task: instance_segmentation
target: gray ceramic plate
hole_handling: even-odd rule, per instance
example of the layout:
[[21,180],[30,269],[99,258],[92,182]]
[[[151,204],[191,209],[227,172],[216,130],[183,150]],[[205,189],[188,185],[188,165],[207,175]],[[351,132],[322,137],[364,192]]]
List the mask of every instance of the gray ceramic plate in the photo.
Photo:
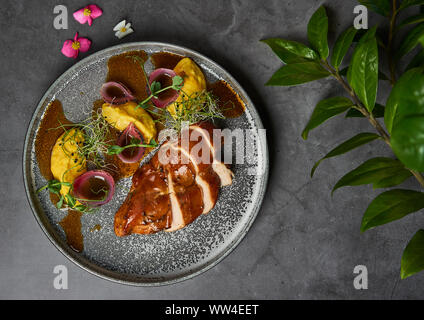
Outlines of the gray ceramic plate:
[[[29,126],[25,142],[23,165],[25,187],[29,201],[37,221],[47,236],[65,256],[82,268],[100,277],[125,284],[148,286],[170,284],[196,276],[214,266],[232,251],[243,238],[256,217],[263,199],[268,176],[268,154],[266,136],[258,133],[254,130],[263,129],[262,123],[254,106],[246,93],[231,75],[218,65],[206,57],[186,48],[168,44],[152,42],[140,42],[120,45],[100,51],[84,59],[65,72],[48,90],[37,107]],[[240,96],[246,106],[246,114],[236,119],[229,119],[219,123],[220,128],[239,129],[254,129],[249,134],[254,136],[254,148],[246,148],[246,155],[244,163],[231,165],[235,175],[233,185],[221,189],[217,205],[209,214],[201,216],[192,224],[176,232],[170,233],[163,232],[152,235],[133,235],[121,238],[115,236],[113,229],[114,214],[124,199],[130,183],[130,179],[119,181],[114,199],[94,214],[85,214],[82,218],[82,230],[84,237],[84,250],[81,254],[74,251],[66,244],[66,238],[58,222],[64,217],[65,213],[55,208],[49,200],[48,191],[36,194],[36,190],[47,183],[39,171],[34,150],[34,143],[40,121],[48,104],[56,98],[62,102],[66,116],[72,121],[77,122],[87,118],[92,109],[92,102],[100,98],[99,89],[106,77],[107,69],[107,61],[111,56],[133,50],[144,50],[149,54],[162,51],[166,51],[190,57],[200,65],[209,81],[226,80]],[[97,224],[103,226],[100,230],[93,232],[89,231]],[[146,68],[149,72],[152,66],[146,64]]]

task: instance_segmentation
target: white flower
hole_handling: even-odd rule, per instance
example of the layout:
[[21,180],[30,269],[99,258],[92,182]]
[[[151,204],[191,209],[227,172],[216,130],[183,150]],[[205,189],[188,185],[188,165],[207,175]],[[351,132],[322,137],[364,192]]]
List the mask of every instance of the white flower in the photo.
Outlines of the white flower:
[[126,23],[126,20],[124,20],[120,22],[113,28],[113,31],[116,31],[115,36],[119,38],[120,39],[124,37],[129,34],[133,33],[134,31],[131,27],[131,23]]

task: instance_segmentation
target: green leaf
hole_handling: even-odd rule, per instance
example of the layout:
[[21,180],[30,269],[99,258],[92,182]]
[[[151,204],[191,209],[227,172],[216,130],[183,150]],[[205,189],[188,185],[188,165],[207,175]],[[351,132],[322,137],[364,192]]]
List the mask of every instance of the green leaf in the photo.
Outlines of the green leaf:
[[62,195],[61,195],[58,202],[57,202],[56,206],[58,209],[62,208],[64,200],[64,196]]
[[155,93],[161,89],[161,83],[157,81],[153,81],[150,86],[152,92],[150,93],[154,96],[157,94]]
[[361,43],[365,42],[373,38],[377,38],[377,26],[374,26],[370,29],[362,29],[358,30],[354,38],[353,42],[360,43]]
[[424,93],[422,89],[424,86],[424,76],[421,68],[415,68],[408,71],[402,75],[393,88],[386,104],[386,109],[384,121],[388,132],[391,133],[397,121],[398,121],[404,116],[424,113]]
[[312,178],[317,168],[322,161],[326,159],[344,154],[352,150],[381,137],[377,134],[371,133],[361,133],[344,142],[332,150],[324,157],[315,163],[311,171],[311,176]]
[[410,169],[415,170],[420,172],[424,171],[424,114],[420,114],[418,115],[414,115],[403,117],[396,125],[393,129],[391,137],[391,145],[394,152],[399,159],[401,161]]
[[402,256],[401,263],[401,279],[405,279],[410,276],[423,270],[424,270],[424,230],[419,230],[413,237],[408,244],[405,249]]
[[406,68],[405,71],[408,71],[414,68],[415,68],[419,67],[424,66],[424,50],[420,50],[416,55],[411,61]]
[[[379,80],[388,81],[390,80],[385,74],[380,71],[379,70],[378,77]],[[349,67],[346,67],[339,71],[339,74],[343,76],[347,76],[348,71]]]
[[424,23],[421,23],[414,28],[410,31],[407,34],[404,39],[401,43],[400,46],[395,55],[395,58],[398,60],[411,51],[418,45],[423,38],[424,34]]
[[123,147],[117,145],[113,145],[108,148],[108,155],[116,155],[121,153],[124,149]]
[[386,17],[390,15],[391,9],[391,1],[389,0],[359,0],[360,3],[366,6],[373,11],[378,13]]
[[331,74],[318,63],[313,61],[308,62],[291,64],[281,67],[271,78],[265,85],[282,86],[292,86],[305,83],[324,78],[328,77]]
[[287,45],[286,40],[281,39],[277,38],[271,38],[269,39],[261,40],[261,42],[263,42],[267,44],[272,50],[285,64],[294,63],[299,63],[308,61],[307,59],[293,53],[286,49]]
[[409,214],[424,208],[424,194],[420,192],[402,189],[396,189],[384,192],[375,198],[368,207],[362,219],[361,232],[363,232],[367,230],[402,218]]
[[424,0],[403,0],[399,8],[401,10],[406,8],[410,6],[416,5],[420,5],[424,4]]
[[50,192],[55,194],[59,194],[62,185],[60,181],[56,180],[50,180],[48,183],[48,189]]
[[[376,103],[374,108],[373,110],[373,114],[374,118],[380,118],[384,117],[385,111],[385,106],[384,106],[380,104]],[[350,108],[346,114],[346,118],[363,118],[365,117],[361,112],[354,108]]]
[[364,42],[374,37],[375,37],[377,41],[377,45],[383,49],[387,49],[385,41],[383,41],[381,37],[377,32],[378,25],[374,25],[371,29],[359,29],[353,41],[354,43],[363,42]]
[[71,208],[75,207],[76,203],[76,199],[71,195],[69,193],[65,195],[65,198],[67,203]]
[[176,87],[180,89],[182,87],[183,83],[184,82],[182,77],[177,75],[172,78],[172,86]]
[[131,137],[130,142],[130,144],[136,144],[134,145],[141,143],[141,140],[137,138],[133,137]]
[[[286,63],[293,63],[298,61],[291,61],[296,57],[302,58],[310,60],[318,60],[319,58],[316,52],[312,49],[301,43],[294,41],[282,39],[272,38],[271,39],[263,40],[263,42],[267,43],[276,54]],[[286,50],[289,54],[288,56],[283,50]]]
[[321,6],[313,15],[310,20],[307,27],[308,39],[313,49],[317,51],[322,59],[326,59],[329,55],[328,38],[328,17],[324,6]]
[[146,109],[149,107],[149,101],[148,101],[144,103],[139,103],[136,107],[135,109],[141,108]]
[[386,188],[395,186],[403,182],[412,175],[410,171],[408,171],[400,161],[389,158],[379,157],[368,160],[355,169],[348,173],[339,180],[333,189],[332,193],[341,187],[350,186],[354,186],[372,184],[374,189],[379,188]]
[[348,70],[347,78],[352,88],[369,112],[372,112],[376,101],[377,90],[378,86],[378,49],[375,37],[364,42],[360,42],[357,46],[354,52],[349,69]]
[[409,17],[401,22],[396,28],[398,30],[405,26],[413,24],[415,24],[419,23],[424,22],[424,13],[423,15],[422,13],[415,16]]
[[327,120],[347,110],[353,106],[352,101],[347,98],[343,97],[334,97],[332,98],[326,99],[318,103],[314,110],[308,123],[302,133],[302,137],[306,140],[308,136],[309,131],[315,128]]
[[333,52],[331,60],[332,65],[338,70],[345,56],[349,49],[358,30],[353,27],[350,27],[341,34],[337,40],[334,46]]

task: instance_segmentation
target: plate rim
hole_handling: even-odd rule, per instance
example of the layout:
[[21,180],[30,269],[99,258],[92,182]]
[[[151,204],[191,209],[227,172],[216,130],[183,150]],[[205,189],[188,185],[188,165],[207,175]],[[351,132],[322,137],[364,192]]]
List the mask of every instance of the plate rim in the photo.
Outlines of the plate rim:
[[[161,280],[145,281],[132,281],[118,278],[101,273],[84,264],[69,254],[53,236],[48,230],[41,218],[32,199],[29,185],[27,180],[30,174],[27,170],[27,166],[26,161],[28,153],[30,153],[29,142],[32,128],[36,119],[35,115],[39,112],[53,87],[60,83],[63,78],[85,64],[95,56],[115,49],[120,49],[127,46],[162,46],[166,48],[174,48],[178,50],[183,50],[221,69],[231,81],[238,87],[238,91],[244,96],[254,113],[252,115],[257,125],[257,129],[265,129],[257,109],[244,89],[234,77],[222,66],[206,56],[192,49],[182,46],[164,42],[148,41],[139,41],[137,42],[126,42],[99,50],[82,59],[63,72],[47,89],[38,103],[33,113],[25,136],[23,153],[22,154],[22,170],[26,197],[34,217],[40,227],[49,240],[54,246],[60,252],[69,260],[82,269],[100,278],[119,284],[141,287],[154,287],[170,285],[191,279],[209,270],[214,267],[226,258],[241,242],[249,231],[259,212],[262,206],[268,184],[269,174],[269,150],[266,135],[264,135],[262,143],[264,144],[262,152],[263,156],[264,170],[257,201],[253,208],[249,219],[241,231],[238,237],[230,243],[224,252],[207,264],[194,272],[162,281]],[[89,261],[88,262],[102,269],[104,269]]]

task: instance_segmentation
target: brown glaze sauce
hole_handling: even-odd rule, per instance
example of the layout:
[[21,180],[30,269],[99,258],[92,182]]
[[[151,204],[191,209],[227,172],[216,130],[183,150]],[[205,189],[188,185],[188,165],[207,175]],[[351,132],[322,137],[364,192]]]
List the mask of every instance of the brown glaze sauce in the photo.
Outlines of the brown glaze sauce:
[[[50,180],[54,179],[51,169],[51,152],[57,140],[64,132],[64,128],[58,128],[61,124],[66,125],[70,125],[74,124],[65,117],[62,105],[59,100],[54,100],[48,105],[40,124],[35,141],[35,151],[40,171],[43,176],[46,180]],[[56,194],[50,193],[51,202],[55,205],[59,201],[59,197]]]
[[82,252],[84,247],[83,240],[83,236],[81,230],[82,225],[81,222],[81,218],[83,213],[79,211],[69,210],[68,209],[68,213],[59,223],[65,232],[67,243],[71,248],[77,252]]
[[147,84],[144,75],[140,66],[140,62],[135,60],[130,56],[136,56],[141,58],[145,62],[148,58],[146,51],[132,51],[111,57],[108,61],[108,73],[106,78],[106,82],[111,81],[119,82],[125,85],[134,95],[138,101],[142,101],[148,96],[146,88]]
[[63,128],[58,128],[62,122],[63,125],[70,125],[74,124],[65,117],[61,102],[57,100],[53,100],[48,106],[41,121],[36,137],[35,144],[35,150],[36,156],[41,173],[46,180],[52,180],[53,176],[51,170],[51,153],[57,140],[64,132]]
[[97,232],[101,230],[102,228],[102,226],[98,224],[94,225],[91,229],[90,227],[90,232],[94,232],[95,231]]
[[[134,175],[132,179],[132,185],[126,199],[115,215],[114,224],[115,235],[122,236],[132,233],[137,233],[148,234],[156,232],[170,226],[171,220],[171,211],[165,173],[159,170],[149,162],[140,168]],[[158,157],[156,154],[154,158]]]
[[179,55],[167,52],[159,52],[151,55],[150,59],[156,69],[161,68],[174,69],[178,62],[184,58],[184,56]]
[[[57,140],[64,132],[64,128],[58,128],[60,124],[67,125],[74,125],[65,116],[61,102],[57,100],[55,100],[48,105],[40,124],[35,141],[35,150],[36,156],[41,173],[46,180],[51,180],[54,178],[51,172],[51,152]],[[65,233],[68,245],[75,251],[80,252],[83,250],[83,237],[81,231],[81,223],[80,219],[83,213],[77,211],[69,210],[67,215],[59,222]],[[50,193],[50,199],[54,205],[59,201],[59,197],[56,194]]]
[[228,118],[236,118],[242,115],[245,111],[245,106],[243,102],[239,96],[231,87],[228,83],[222,80],[212,83],[208,84],[208,88],[218,99],[218,105],[223,115]]

